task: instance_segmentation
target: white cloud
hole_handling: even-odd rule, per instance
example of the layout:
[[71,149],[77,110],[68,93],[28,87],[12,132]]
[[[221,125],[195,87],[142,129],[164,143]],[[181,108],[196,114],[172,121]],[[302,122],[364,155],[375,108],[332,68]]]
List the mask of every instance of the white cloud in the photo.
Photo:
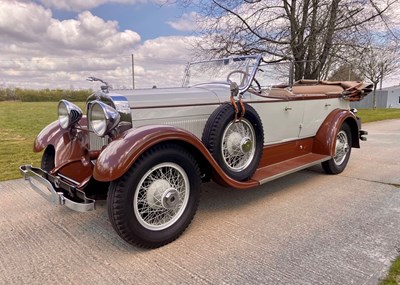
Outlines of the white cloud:
[[2,42],[5,40],[15,40],[25,42],[34,42],[37,38],[37,36],[45,33],[51,21],[51,11],[33,3],[27,3],[14,1],[0,0],[0,33],[2,36]]
[[48,28],[47,32],[48,40],[57,44],[65,49],[71,49],[85,51],[95,51],[103,53],[119,52],[130,49],[136,44],[140,43],[140,36],[135,32],[128,30],[121,32],[118,31],[118,23],[114,21],[107,21],[107,22],[87,11],[79,14],[77,19],[60,21],[53,19],[51,24]]
[[200,19],[201,17],[198,13],[194,12],[189,12],[191,13],[184,13],[181,18],[176,21],[172,21],[166,22],[174,29],[180,31],[195,31],[199,26]]
[[169,86],[175,86],[180,85],[186,63],[191,60],[191,48],[196,38],[192,37],[162,37],[140,43],[140,36],[135,32],[130,30],[120,31],[116,21],[108,21],[93,15],[87,11],[82,12],[75,18],[62,21],[53,18],[51,10],[33,2],[10,0],[0,0],[0,86],[35,88],[69,88],[73,86],[77,88],[98,88],[98,84],[84,80],[89,76],[101,77],[115,87],[132,87],[131,54],[135,55],[136,87]]

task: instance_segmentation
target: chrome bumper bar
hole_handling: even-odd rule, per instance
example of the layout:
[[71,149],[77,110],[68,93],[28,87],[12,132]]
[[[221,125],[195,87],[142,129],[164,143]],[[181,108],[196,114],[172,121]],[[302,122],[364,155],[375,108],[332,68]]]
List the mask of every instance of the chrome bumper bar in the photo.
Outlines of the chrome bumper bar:
[[[56,204],[63,205],[73,210],[80,212],[85,212],[90,211],[95,209],[95,200],[86,197],[83,192],[75,188],[75,186],[61,180],[59,176],[54,176],[43,170],[39,168],[32,167],[31,165],[24,165],[19,167],[21,173],[24,179],[28,180],[32,188],[38,193],[49,201]],[[56,190],[53,185],[50,181],[51,181],[56,185],[60,185],[61,188],[67,188],[64,190],[69,191],[72,189],[82,193],[84,198],[82,202],[77,202],[73,201],[67,197],[65,197],[63,192]]]

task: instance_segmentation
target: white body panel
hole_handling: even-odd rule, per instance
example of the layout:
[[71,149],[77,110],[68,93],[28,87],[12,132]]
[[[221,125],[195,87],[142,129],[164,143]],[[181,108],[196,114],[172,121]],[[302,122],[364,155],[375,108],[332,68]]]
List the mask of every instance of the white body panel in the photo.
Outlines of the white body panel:
[[[188,88],[174,88],[118,91],[118,93],[126,97],[130,103],[133,127],[140,127],[146,125],[162,124],[171,125],[184,129],[192,133],[201,140],[203,131],[209,117],[220,104],[229,101],[230,92],[228,86],[222,84]],[[257,112],[261,119],[264,130],[264,144],[266,145],[284,142],[314,136],[329,113],[338,108],[349,109],[349,102],[339,98],[329,98],[320,96],[320,98],[303,100],[301,99],[291,100],[290,96],[284,97],[262,97],[246,92],[243,102],[248,102]]]

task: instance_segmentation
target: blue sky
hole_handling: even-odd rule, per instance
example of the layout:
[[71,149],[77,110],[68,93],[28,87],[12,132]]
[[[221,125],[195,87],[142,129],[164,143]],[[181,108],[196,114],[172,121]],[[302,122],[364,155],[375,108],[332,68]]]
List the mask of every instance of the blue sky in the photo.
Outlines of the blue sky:
[[[105,20],[110,20],[117,21],[121,30],[129,29],[139,33],[143,41],[145,40],[152,39],[162,36],[180,35],[181,36],[189,35],[191,33],[175,30],[166,22],[173,21],[177,21],[184,13],[189,11],[175,5],[169,4],[162,5],[154,3],[140,3],[134,4],[112,3],[106,3],[102,5],[88,10],[93,14]],[[79,13],[52,8],[53,17],[61,20],[65,20],[75,18]]]

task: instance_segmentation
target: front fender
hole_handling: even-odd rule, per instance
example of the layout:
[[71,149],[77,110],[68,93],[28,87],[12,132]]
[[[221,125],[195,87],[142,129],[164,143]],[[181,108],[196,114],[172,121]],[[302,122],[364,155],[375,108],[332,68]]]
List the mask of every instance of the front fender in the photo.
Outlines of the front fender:
[[93,176],[97,181],[106,182],[113,181],[121,177],[144,152],[153,146],[161,142],[172,141],[183,143],[192,149],[196,154],[201,155],[213,170],[214,178],[222,184],[240,189],[245,189],[257,186],[258,182],[251,180],[244,182],[240,182],[232,179],[226,175],[200,140],[191,133],[182,129],[167,125],[150,125],[128,130],[115,140],[110,143],[101,153],[98,158],[94,167]]
[[[68,130],[61,128],[59,124],[58,120],[53,122],[48,125],[39,133],[34,142],[33,149],[34,152],[40,152],[45,149],[48,145],[51,145],[56,146],[57,144],[63,136],[64,134],[68,132]],[[87,121],[86,117],[82,117],[79,123],[82,127],[87,125]]]
[[352,134],[352,147],[360,148],[359,139],[359,126],[358,119],[351,111],[347,110],[339,109],[334,110],[328,115],[316,134],[313,146],[313,152],[315,153],[327,155],[334,156],[335,150],[336,137],[342,124],[345,122],[349,124]]

